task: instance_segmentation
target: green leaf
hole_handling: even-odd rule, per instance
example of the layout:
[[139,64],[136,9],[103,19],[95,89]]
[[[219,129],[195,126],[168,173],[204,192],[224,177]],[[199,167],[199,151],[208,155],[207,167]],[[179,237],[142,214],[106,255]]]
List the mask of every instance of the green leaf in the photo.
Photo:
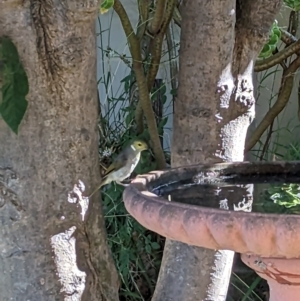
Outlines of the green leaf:
[[134,117],[131,111],[130,113],[126,115],[125,120],[126,127],[129,127],[133,121],[134,119]]
[[271,47],[274,46],[276,47],[277,43],[278,43],[279,39],[277,35],[274,35],[270,38],[269,43],[269,44]]
[[300,1],[298,0],[284,0],[285,5],[292,9],[292,10],[297,11],[300,9]]
[[167,94],[166,93],[166,86],[164,83],[160,88],[162,96],[163,95]]
[[156,250],[160,249],[160,245],[156,242],[151,242],[151,248],[155,250]]
[[272,53],[272,50],[270,45],[268,44],[266,44],[263,48],[260,54],[259,55],[260,58],[265,58],[269,57]]
[[171,89],[170,94],[174,96],[177,96],[177,88],[175,89]]
[[3,66],[0,72],[0,78],[3,79],[3,84],[1,88],[2,98],[0,105],[0,114],[9,127],[18,135],[18,129],[26,111],[28,103],[25,97],[28,93],[29,89],[28,81],[25,70],[21,64],[18,53],[16,48],[10,39],[5,37],[0,39],[0,62],[3,61]]
[[162,100],[163,104],[165,104],[167,100],[167,96],[166,95],[162,95]]
[[107,12],[112,6],[113,8],[114,2],[114,0],[104,0],[101,4],[100,9],[100,13],[103,14]]
[[270,33],[268,43],[265,44],[259,55],[259,58],[266,58],[272,55],[272,54],[276,48],[277,45],[280,40],[281,36],[281,32],[278,26],[278,24],[277,20],[275,20],[270,31]]
[[168,120],[168,116],[166,117],[164,117],[159,123],[158,127],[161,128],[159,127],[163,128],[166,124]]
[[14,92],[13,85],[7,85],[2,87],[3,93],[3,101],[0,106],[0,113],[3,118],[7,124],[13,131],[16,134],[18,134],[18,129],[27,108],[27,100],[23,97],[19,95],[18,95]]
[[272,30],[272,33],[278,37],[279,40],[281,37],[281,32],[279,28],[278,27],[274,27]]
[[149,254],[151,254],[151,247],[148,243],[145,247],[145,251]]

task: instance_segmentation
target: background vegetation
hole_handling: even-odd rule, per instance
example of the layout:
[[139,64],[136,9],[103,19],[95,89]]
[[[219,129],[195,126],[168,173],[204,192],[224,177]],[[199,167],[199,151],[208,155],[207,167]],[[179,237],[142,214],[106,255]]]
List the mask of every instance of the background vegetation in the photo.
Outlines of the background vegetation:
[[[252,149],[255,160],[295,160],[299,159],[300,146],[295,140],[293,144],[285,145],[280,144],[280,136],[290,134],[292,142],[292,128],[280,126],[288,101],[298,101],[290,98],[291,91],[297,83],[293,80],[299,65],[294,63],[299,46],[297,41],[298,15],[299,4],[295,1],[286,1],[283,9],[290,8],[290,21],[286,26],[280,26],[274,22],[269,41],[262,50],[260,58],[255,67],[255,71],[259,72],[256,95],[258,111],[261,103],[267,99],[261,99],[264,90],[269,90],[270,96],[268,100],[270,109],[261,123],[258,127],[264,124],[263,131],[255,129],[249,137],[246,150]],[[112,248],[115,260],[122,279],[121,298],[128,300],[150,300],[154,289],[159,269],[164,243],[164,239],[145,229],[126,213],[122,200],[122,194],[123,188],[112,184],[104,193],[105,216],[106,220],[110,247]],[[101,136],[99,147],[100,158],[104,165],[108,164],[108,159],[115,150],[123,148],[135,135],[138,124],[136,117],[138,90],[136,79],[137,75],[131,63],[135,60],[134,55],[127,57],[110,48],[104,49],[103,45],[98,45],[103,52],[102,57],[108,57],[104,54],[114,52],[113,60],[117,57],[132,69],[120,82],[120,88],[122,92],[118,98],[107,96],[106,113],[102,115],[100,128]],[[237,258],[227,299],[232,300],[268,300],[268,287],[265,281],[241,263]],[[163,142],[165,126],[170,115],[161,114],[167,111],[172,113],[172,103],[167,103],[166,86],[163,81],[159,87],[152,86],[150,93],[152,105],[156,120],[160,141]],[[177,58],[175,41],[167,43],[171,33],[166,32],[163,38],[164,42],[168,47],[166,54],[162,49],[160,63],[166,64],[165,59],[168,55],[171,79],[173,83],[172,96],[176,95]],[[136,172],[143,173],[157,168],[155,156],[145,152]],[[141,21],[135,32],[137,36],[141,33],[140,25],[144,26],[147,21],[145,17],[152,18],[155,14],[155,6],[150,6],[146,15],[140,17]],[[113,79],[112,73],[108,72],[100,79],[107,89],[105,95],[112,95],[111,87]],[[154,58],[144,56],[143,64],[144,74],[148,77]],[[266,85],[266,81],[270,78],[275,82],[275,76],[281,77],[281,88],[277,89],[274,85]],[[174,14],[171,26],[180,26],[180,13],[178,8]],[[145,128],[140,135],[149,141],[149,131],[145,122]],[[169,164],[170,149],[164,149],[164,155]],[[157,111],[157,102],[163,106],[164,110]],[[109,64],[109,61],[103,61],[102,64]],[[139,51],[148,53],[144,48]],[[292,84],[285,79],[291,78]],[[275,123],[277,130],[273,131]],[[101,29],[101,15],[99,21]]]
[[[120,19],[127,38],[131,55],[127,56],[108,46],[106,47],[101,39],[102,32],[101,17],[99,17],[99,48],[106,59],[100,63],[103,72],[97,83],[105,87],[105,109],[101,108],[99,119],[99,156],[102,170],[109,165],[116,154],[137,136],[151,142],[151,152],[143,152],[140,162],[133,176],[153,170],[167,168],[170,163],[170,147],[163,148],[166,128],[172,109],[177,87],[176,79],[178,70],[176,46],[178,42],[174,41],[171,32],[173,27],[180,27],[180,1],[157,2],[138,0],[139,22],[137,28],[133,28],[124,8],[119,1],[103,1],[100,11],[104,13],[113,8]],[[292,89],[300,85],[295,79],[300,63],[300,42],[297,37],[300,1],[294,0],[285,0],[285,8],[290,9],[290,17],[286,26],[279,26],[275,21],[270,34],[270,39],[261,52],[260,59],[255,66],[255,71],[259,73],[257,91],[257,111],[261,102],[269,101],[269,111],[249,136],[246,145],[246,151],[252,150],[256,160],[300,160],[300,145],[296,140],[291,144],[284,145],[280,141],[280,135],[290,135],[292,142],[294,128],[280,125],[285,115],[285,108],[289,101],[300,103],[299,99],[290,99]],[[123,187],[112,184],[103,189],[103,202],[108,240],[122,282],[120,294],[122,300],[150,300],[155,287],[164,246],[164,239],[139,225],[126,211],[122,199]],[[0,42],[0,84],[2,93],[0,97],[0,114],[12,130],[17,134],[19,126],[27,107],[26,95],[28,91],[28,85],[25,73],[19,61],[16,49],[8,39],[2,38]],[[268,300],[268,289],[266,283],[237,260],[232,277],[228,300]],[[120,82],[118,91],[111,90],[112,85],[116,86],[114,76],[106,67],[110,59],[117,59],[128,66],[129,71]],[[166,65],[166,56],[169,61],[168,65],[172,89],[168,92],[165,80],[157,80],[156,77],[160,63]],[[276,76],[281,78],[281,88],[264,84],[271,76],[274,83]],[[270,93],[270,99],[261,99],[262,91],[268,89]],[[160,32],[153,38],[152,34]],[[168,50],[163,49],[164,44]]]

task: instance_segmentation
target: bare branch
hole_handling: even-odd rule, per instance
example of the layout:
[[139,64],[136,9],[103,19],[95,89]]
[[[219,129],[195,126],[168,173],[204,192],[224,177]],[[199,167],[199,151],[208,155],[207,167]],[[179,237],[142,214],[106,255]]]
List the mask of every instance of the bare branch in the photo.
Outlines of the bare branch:
[[280,63],[292,55],[300,51],[300,40],[297,41],[286,48],[280,51],[274,55],[266,59],[262,60],[256,62],[254,70],[255,72],[259,72],[270,68]]
[[148,87],[149,93],[151,90],[153,85],[158,71],[161,58],[163,40],[165,35],[166,30],[172,18],[173,13],[175,5],[175,0],[168,0],[167,6],[166,8],[164,17],[162,21],[162,25],[159,31],[159,35],[158,33],[151,42],[152,45],[150,46],[151,50],[151,55],[152,53],[150,67],[148,73],[147,79],[148,83]]
[[149,29],[150,33],[154,35],[155,34],[159,31],[163,22],[165,10],[166,8],[166,0],[158,0],[160,1],[156,1],[156,5],[154,15]]
[[146,30],[148,22],[149,10],[148,4],[148,0],[139,0],[138,3],[139,15],[140,21],[139,19],[139,24],[137,30],[137,36],[139,40],[141,40]]
[[153,144],[153,149],[157,163],[159,169],[164,169],[166,165],[165,159],[158,133],[155,117],[152,106],[147,85],[147,81],[144,72],[142,62],[140,42],[136,35],[133,31],[133,29],[127,14],[123,6],[119,0],[115,0],[114,5],[114,9],[119,17],[128,40],[130,47],[129,47],[133,61],[133,70],[134,70],[139,91],[139,96],[143,111],[145,115],[149,131],[150,136]]
[[249,151],[259,140],[265,131],[271,124],[278,115],[285,107],[289,100],[293,86],[294,78],[295,74],[297,70],[300,66],[300,57],[299,57],[284,71],[283,76],[283,81],[279,93],[277,100],[273,107],[269,110],[261,122],[255,130],[246,144],[245,151]]
[[281,34],[281,39],[285,44],[289,46],[290,45],[293,43],[297,42],[298,39],[294,36],[285,30],[281,29],[280,28]]

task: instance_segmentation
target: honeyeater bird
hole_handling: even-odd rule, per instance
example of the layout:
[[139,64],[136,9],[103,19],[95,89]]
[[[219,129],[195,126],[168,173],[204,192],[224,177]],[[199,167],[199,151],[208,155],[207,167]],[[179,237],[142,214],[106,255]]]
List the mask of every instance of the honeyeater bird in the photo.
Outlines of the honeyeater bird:
[[118,155],[113,161],[111,165],[107,169],[103,177],[100,185],[91,193],[90,197],[99,189],[103,186],[108,184],[114,181],[121,185],[125,186],[127,185],[120,183],[124,180],[129,177],[137,165],[140,159],[141,152],[148,149],[148,145],[144,141],[140,140],[135,140],[123,150]]

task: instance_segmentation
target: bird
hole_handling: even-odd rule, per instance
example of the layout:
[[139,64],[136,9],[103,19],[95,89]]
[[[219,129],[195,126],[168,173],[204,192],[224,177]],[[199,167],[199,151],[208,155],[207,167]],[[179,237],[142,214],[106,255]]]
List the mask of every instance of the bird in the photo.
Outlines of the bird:
[[97,191],[103,186],[108,184],[114,181],[120,185],[127,186],[126,184],[120,183],[124,180],[129,177],[137,165],[140,159],[141,152],[148,149],[148,144],[141,140],[135,140],[123,150],[118,155],[113,161],[111,165],[107,169],[103,177],[100,185],[90,194],[89,198]]

